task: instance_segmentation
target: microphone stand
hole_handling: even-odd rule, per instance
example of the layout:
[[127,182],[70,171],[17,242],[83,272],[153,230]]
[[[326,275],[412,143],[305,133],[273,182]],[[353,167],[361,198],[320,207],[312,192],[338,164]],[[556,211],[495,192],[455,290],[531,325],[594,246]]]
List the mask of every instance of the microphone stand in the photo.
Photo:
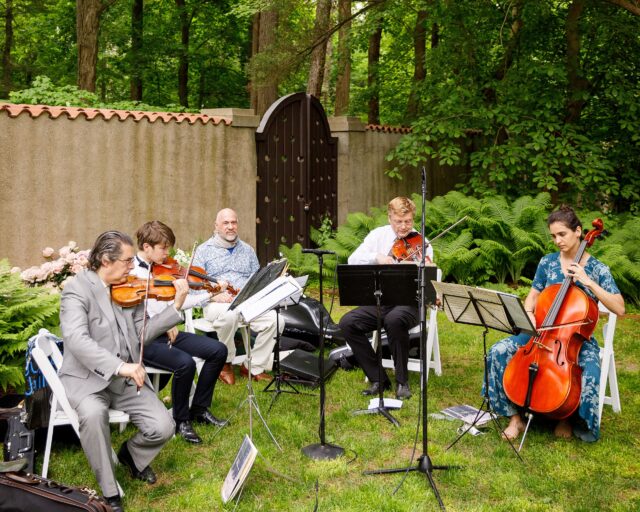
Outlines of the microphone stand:
[[320,387],[320,424],[319,429],[320,443],[308,445],[302,448],[302,452],[309,458],[317,460],[327,460],[334,459],[343,455],[345,450],[341,447],[333,444],[326,443],[325,436],[325,396],[324,347],[325,336],[323,324],[322,303],[323,305],[323,255],[331,253],[330,251],[308,249],[301,252],[307,252],[315,254],[318,258],[319,268],[319,304],[318,308],[319,336],[319,361]]
[[426,350],[426,335],[427,331],[426,320],[426,276],[425,267],[426,247],[425,224],[426,184],[426,170],[422,166],[422,215],[421,219],[422,253],[419,266],[419,278],[420,300],[419,308],[420,326],[421,381],[422,435],[422,453],[417,460],[417,465],[403,468],[385,469],[364,472],[364,474],[386,474],[418,471],[425,474],[441,509],[446,510],[432,475],[434,469],[440,470],[452,468],[454,466],[441,466],[433,464],[428,453],[428,416],[427,407],[428,403],[427,390],[428,364]]

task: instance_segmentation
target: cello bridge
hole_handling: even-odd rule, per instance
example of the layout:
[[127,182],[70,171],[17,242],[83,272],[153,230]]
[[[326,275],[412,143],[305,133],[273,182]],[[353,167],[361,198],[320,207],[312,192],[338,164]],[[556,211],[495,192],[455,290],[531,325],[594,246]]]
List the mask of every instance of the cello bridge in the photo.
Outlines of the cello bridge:
[[541,349],[548,350],[546,351],[553,352],[553,351],[551,348],[544,344],[539,341],[535,340],[537,341],[532,342],[536,345]]

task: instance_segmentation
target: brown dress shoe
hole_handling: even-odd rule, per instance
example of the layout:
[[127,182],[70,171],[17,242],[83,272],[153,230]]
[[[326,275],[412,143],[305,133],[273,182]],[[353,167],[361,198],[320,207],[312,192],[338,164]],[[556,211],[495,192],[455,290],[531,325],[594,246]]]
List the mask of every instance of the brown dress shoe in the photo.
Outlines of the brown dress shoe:
[[[256,375],[252,375],[252,379],[255,381],[263,381],[268,380],[269,382],[272,378],[270,375],[265,372]],[[248,369],[243,365],[242,364],[240,368],[240,372],[244,377],[248,376]]]
[[219,375],[219,380],[226,384],[231,385],[235,385],[235,375],[231,363],[226,363],[221,371]]

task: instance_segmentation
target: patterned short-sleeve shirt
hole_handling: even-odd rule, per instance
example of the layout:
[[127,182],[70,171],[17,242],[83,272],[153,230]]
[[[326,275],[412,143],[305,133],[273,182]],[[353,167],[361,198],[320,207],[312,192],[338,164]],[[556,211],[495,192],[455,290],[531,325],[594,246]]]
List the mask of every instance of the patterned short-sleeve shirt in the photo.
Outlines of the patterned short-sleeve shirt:
[[[547,286],[564,282],[565,276],[562,271],[560,259],[560,252],[545,255],[540,261],[531,287],[539,291],[544,290]],[[609,267],[594,257],[590,255],[584,267],[587,275],[608,293],[618,294],[620,292],[610,271]],[[578,282],[577,285],[586,293],[597,302],[598,300],[592,291]]]

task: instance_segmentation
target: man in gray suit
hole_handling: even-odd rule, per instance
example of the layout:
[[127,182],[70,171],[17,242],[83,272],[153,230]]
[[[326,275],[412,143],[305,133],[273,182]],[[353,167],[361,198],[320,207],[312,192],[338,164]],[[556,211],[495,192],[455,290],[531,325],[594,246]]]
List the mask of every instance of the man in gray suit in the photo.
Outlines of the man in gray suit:
[[[114,471],[108,413],[109,407],[127,412],[139,431],[122,446],[118,454],[119,461],[126,464],[134,477],[152,484],[156,481],[156,476],[149,465],[167,441],[173,436],[175,427],[172,417],[156,395],[143,367],[139,364],[144,312],[144,304],[124,309],[111,301],[111,286],[123,283],[132,269],[135,252],[132,240],[127,234],[109,230],[98,237],[89,256],[89,269],[80,273],[65,286],[61,299],[60,319],[64,344],[64,358],[59,374],[71,405],[78,413],[81,444],[104,495],[115,511],[123,510]],[[176,291],[174,306],[147,320],[144,341],[145,345],[180,322],[182,318],[178,311],[188,294],[188,285],[185,280],[176,280],[174,284]]]

